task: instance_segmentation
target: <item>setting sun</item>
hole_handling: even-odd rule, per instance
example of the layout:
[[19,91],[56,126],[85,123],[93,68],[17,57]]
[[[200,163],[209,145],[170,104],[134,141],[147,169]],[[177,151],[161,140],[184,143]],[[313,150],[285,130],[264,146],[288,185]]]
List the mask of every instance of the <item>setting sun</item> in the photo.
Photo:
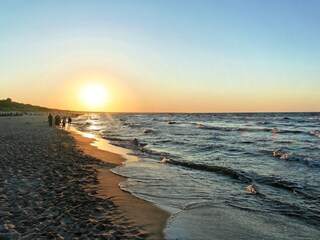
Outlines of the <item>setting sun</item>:
[[109,97],[109,93],[107,91],[103,86],[95,84],[91,84],[93,85],[88,85],[83,87],[80,92],[80,96],[82,101],[89,107],[94,108],[101,107],[107,102]]

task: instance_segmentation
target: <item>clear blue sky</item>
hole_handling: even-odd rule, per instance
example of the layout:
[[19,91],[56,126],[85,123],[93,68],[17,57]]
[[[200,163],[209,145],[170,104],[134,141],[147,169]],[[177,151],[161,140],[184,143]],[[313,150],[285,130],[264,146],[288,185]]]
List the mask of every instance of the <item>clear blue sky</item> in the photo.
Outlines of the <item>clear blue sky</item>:
[[[11,97],[18,100],[51,107],[62,107],[72,108],[72,104],[59,89],[84,71],[110,74],[118,85],[125,86],[127,93],[128,101],[137,101],[134,105],[122,103],[109,108],[118,111],[255,111],[320,111],[320,1],[285,0],[181,1],[112,1],[96,0],[42,1],[2,0],[0,6],[0,98]],[[61,94],[62,103],[51,100],[57,93]],[[126,96],[117,93],[122,99]]]

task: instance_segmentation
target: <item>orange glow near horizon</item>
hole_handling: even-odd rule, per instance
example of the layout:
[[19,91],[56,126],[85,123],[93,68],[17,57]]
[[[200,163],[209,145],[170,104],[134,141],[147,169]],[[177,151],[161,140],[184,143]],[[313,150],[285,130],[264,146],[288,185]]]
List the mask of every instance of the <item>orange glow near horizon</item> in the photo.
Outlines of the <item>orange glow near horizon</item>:
[[291,95],[287,96],[283,96],[282,91],[270,91],[264,90],[254,94],[249,92],[245,94],[226,89],[225,91],[217,92],[209,97],[209,93],[198,91],[197,89],[189,91],[183,91],[156,85],[149,89],[149,91],[127,83],[123,78],[100,71],[82,71],[75,75],[60,75],[55,78],[61,80],[46,90],[38,90],[36,94],[30,94],[26,95],[23,88],[7,91],[16,93],[9,96],[5,96],[2,98],[11,97],[13,101],[25,103],[57,109],[66,110],[94,112],[283,112],[290,111],[294,112],[299,111],[318,111],[317,98],[309,99],[305,96]]
[[[184,89],[184,85],[179,84],[172,82],[169,86],[151,77],[143,81],[141,79],[126,75],[122,72],[111,71],[106,69],[91,68],[89,69],[67,69],[55,75],[50,76],[51,80],[55,84],[33,84],[33,94],[25,90],[30,88],[30,84],[26,84],[17,89],[15,85],[8,85],[5,91],[11,94],[7,95],[2,94],[4,98],[11,97],[13,101],[25,103],[57,109],[66,110],[94,112],[253,112],[318,111],[318,107],[319,97],[311,97],[305,94],[299,94],[298,89],[289,93],[283,94],[282,88],[268,87],[258,90],[246,88],[244,93],[240,88],[227,87],[200,89],[196,87]],[[305,92],[310,93],[306,88]]]

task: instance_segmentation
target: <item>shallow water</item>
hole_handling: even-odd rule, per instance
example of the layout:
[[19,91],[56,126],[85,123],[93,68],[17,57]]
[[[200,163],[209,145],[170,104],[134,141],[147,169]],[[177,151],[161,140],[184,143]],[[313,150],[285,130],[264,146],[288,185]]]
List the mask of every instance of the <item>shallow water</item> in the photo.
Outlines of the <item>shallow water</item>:
[[[253,239],[259,236],[264,239],[290,239],[294,236],[298,239],[320,239],[320,113],[275,113],[251,114],[140,114],[84,115],[75,120],[76,126],[83,131],[93,133],[109,140],[115,145],[129,149],[138,157],[139,161],[129,161],[124,165],[112,170],[118,174],[128,177],[127,181],[121,184],[121,188],[139,197],[158,204],[174,213],[166,232],[168,239],[204,239],[233,239],[237,235],[246,236],[242,239]],[[252,183],[258,194],[249,193],[245,188]],[[164,157],[171,160],[169,164],[160,163]],[[212,228],[221,222],[226,227]],[[133,141],[134,137],[138,139],[138,145]]]

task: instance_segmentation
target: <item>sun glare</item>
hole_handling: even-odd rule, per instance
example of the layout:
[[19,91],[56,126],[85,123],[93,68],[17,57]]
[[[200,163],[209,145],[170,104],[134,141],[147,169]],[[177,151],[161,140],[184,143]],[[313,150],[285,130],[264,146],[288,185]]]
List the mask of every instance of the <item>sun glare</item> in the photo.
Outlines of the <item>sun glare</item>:
[[101,107],[105,104],[108,99],[109,95],[107,91],[103,86],[99,85],[89,85],[85,86],[81,89],[80,96],[83,102],[89,107],[94,108]]

